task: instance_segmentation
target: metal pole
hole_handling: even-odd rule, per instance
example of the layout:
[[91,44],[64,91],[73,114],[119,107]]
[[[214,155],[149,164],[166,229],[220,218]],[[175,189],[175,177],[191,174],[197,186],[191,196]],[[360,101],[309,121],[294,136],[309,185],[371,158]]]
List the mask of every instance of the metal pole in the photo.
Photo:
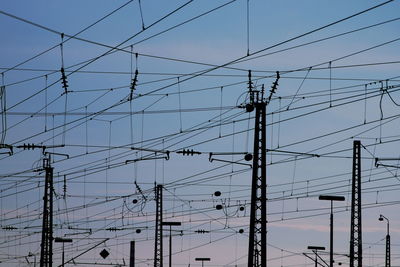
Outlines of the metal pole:
[[162,234],[163,217],[162,212],[163,214],[162,201],[162,195],[163,187],[160,183],[156,187],[156,206],[155,237],[154,258],[154,267],[163,267],[163,232]]
[[391,265],[391,261],[390,244],[390,237],[389,233],[386,237],[386,250],[385,265],[386,267],[390,267]]
[[250,223],[249,234],[248,259],[248,267],[253,267],[258,256],[257,245],[255,237],[257,234],[256,230],[257,224],[256,226],[257,210],[257,187],[259,171],[259,145],[260,139],[259,141],[260,129],[260,110],[259,105],[256,105],[255,125],[254,134],[253,160],[252,178],[251,197]]
[[350,260],[349,267],[363,267],[362,260],[362,208],[361,171],[361,142],[358,140],[354,140],[353,145],[353,156],[352,179],[352,185],[351,208],[350,245]]
[[[262,125],[261,130],[261,148],[262,152],[260,156],[261,160],[261,255],[260,260],[261,258],[261,267],[267,267],[267,206],[267,194],[266,171],[266,166],[267,162],[266,157],[266,104],[263,103],[261,109],[262,114],[261,121]],[[261,96],[263,98],[263,91]]]
[[64,266],[65,255],[64,246],[64,242],[62,242],[62,266]]
[[169,267],[172,267],[172,226],[180,226],[181,224],[181,222],[172,222],[166,221],[168,222],[163,221],[160,227],[165,226],[169,226]]
[[208,258],[204,258],[202,257],[200,258],[195,258],[195,261],[201,261],[202,263],[201,262],[202,267],[204,267],[204,261],[209,261],[212,259]]
[[330,223],[330,267],[333,267],[333,202],[331,199],[331,206]]
[[[49,174],[50,178],[49,185],[49,214],[50,218],[49,219],[49,244],[49,267],[52,267],[53,255],[53,190],[54,192],[53,183],[53,169],[54,168],[50,167]],[[49,158],[49,165],[50,163],[50,156]]]
[[63,243],[71,243],[72,241],[73,240],[69,238],[55,237],[54,240],[55,243],[62,243],[62,264],[58,266],[64,266],[65,264],[65,244]]
[[132,267],[135,267],[135,241],[131,241],[130,244],[130,265],[128,266]]
[[389,225],[389,221],[386,217],[387,223],[387,227],[386,244],[386,250],[385,265],[386,267],[390,267],[391,265],[391,253],[390,242]]
[[169,267],[172,267],[172,234],[171,230],[172,232],[171,228],[172,230],[172,226],[171,224],[169,228],[170,228],[169,244]]
[[40,260],[40,267],[52,267],[52,259],[53,251],[52,247],[53,239],[53,190],[53,169],[50,164],[51,160],[50,156],[47,158],[43,159],[43,167],[45,171],[45,190],[43,200],[43,208],[42,231],[41,247]]
[[379,221],[383,221],[385,219],[387,222],[387,230],[386,239],[385,256],[385,267],[389,267],[391,266],[390,243],[389,223],[389,219],[381,214],[379,218]]
[[318,260],[317,262],[318,257],[317,254],[317,250],[314,251],[316,255],[315,258],[315,267],[318,267],[318,262],[317,264]]
[[329,266],[332,267],[333,267],[333,226],[333,201],[344,201],[345,199],[346,198],[342,196],[324,195],[320,195],[319,198],[319,200],[328,200],[331,202],[330,221],[330,262]]

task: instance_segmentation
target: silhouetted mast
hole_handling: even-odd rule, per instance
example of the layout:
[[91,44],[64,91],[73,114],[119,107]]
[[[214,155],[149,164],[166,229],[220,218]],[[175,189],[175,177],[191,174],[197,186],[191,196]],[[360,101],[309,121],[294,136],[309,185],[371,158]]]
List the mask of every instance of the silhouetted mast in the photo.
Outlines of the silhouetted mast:
[[353,144],[353,157],[352,180],[352,191],[351,214],[351,222],[350,245],[350,267],[362,267],[362,218],[361,214],[362,209],[361,194],[361,143],[359,140],[355,140]]
[[266,179],[266,107],[270,100],[272,95],[275,91],[278,84],[279,72],[277,72],[277,78],[273,85],[268,99],[264,99],[264,88],[263,86],[261,92],[255,89],[251,80],[251,72],[249,69],[248,77],[249,79],[248,86],[250,97],[250,103],[246,105],[246,111],[251,112],[255,109],[256,112],[255,117],[254,144],[253,151],[252,178],[251,201],[250,224],[248,255],[248,267],[267,267],[267,254],[266,250],[267,246],[267,232],[266,228],[267,220],[267,209],[266,205],[267,200],[266,193],[267,188]]
[[44,206],[43,204],[42,231],[41,247],[40,262],[40,267],[52,267],[52,258],[53,226],[53,169],[50,164],[50,156],[48,153],[48,157],[43,159],[43,168],[45,171],[45,187],[43,200]]
[[156,216],[155,235],[155,239],[154,258],[154,267],[162,267],[163,265],[163,247],[162,220],[162,192],[163,186],[159,184],[159,185],[156,186],[155,190],[156,190],[155,194],[156,206]]

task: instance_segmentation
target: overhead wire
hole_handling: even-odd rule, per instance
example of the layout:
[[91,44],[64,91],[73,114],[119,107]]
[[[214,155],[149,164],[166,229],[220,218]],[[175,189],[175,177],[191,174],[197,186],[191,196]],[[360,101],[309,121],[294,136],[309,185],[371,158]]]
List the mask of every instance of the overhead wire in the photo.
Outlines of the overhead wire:
[[[219,120],[218,120],[213,124],[209,124],[214,127],[218,127],[221,125],[222,119],[221,121],[221,117],[219,114]],[[160,137],[159,137],[155,139],[154,138],[155,142],[150,146],[154,146],[156,147],[159,143],[160,145]],[[226,120],[226,123],[235,123],[235,120],[229,119],[230,120]],[[375,94],[371,94],[371,97],[376,97],[376,95]],[[335,153],[339,153],[343,151],[344,150],[339,150],[339,152],[335,151]],[[191,144],[196,145],[196,142],[192,141]],[[101,165],[98,165],[98,167],[101,171]],[[251,118],[246,118],[246,121],[249,121],[250,119]],[[176,144],[172,144],[172,146],[179,144],[177,142]],[[111,148],[111,145],[109,145],[108,148]],[[362,100],[357,99],[357,101],[361,101]],[[110,209],[107,211],[111,211],[113,209]],[[71,211],[70,209],[66,209],[67,212],[67,210]],[[249,131],[253,129],[251,129],[246,130]],[[187,137],[190,139],[193,137]],[[86,114],[84,115],[88,116],[88,114]],[[103,168],[107,166],[102,166]],[[92,114],[92,116],[94,115],[96,114]],[[392,142],[395,140],[391,140]],[[308,108],[306,107],[305,107],[303,108]],[[107,149],[107,148],[108,147],[104,148]],[[117,165],[114,166],[117,167]],[[290,111],[292,111],[291,109]],[[281,121],[280,119],[279,121]],[[122,156],[121,154],[120,156]],[[94,168],[93,170],[95,170]],[[113,217],[109,217],[111,218]],[[113,219],[109,219],[111,220]]]

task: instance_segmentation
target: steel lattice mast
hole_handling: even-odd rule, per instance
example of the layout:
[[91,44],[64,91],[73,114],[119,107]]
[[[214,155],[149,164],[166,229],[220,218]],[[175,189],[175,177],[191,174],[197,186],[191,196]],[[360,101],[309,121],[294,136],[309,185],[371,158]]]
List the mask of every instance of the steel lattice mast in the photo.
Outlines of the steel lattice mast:
[[41,252],[40,257],[40,267],[52,267],[52,258],[53,226],[53,169],[50,164],[50,156],[47,158],[43,158],[43,167],[45,171],[45,188],[43,200],[44,202],[43,210],[42,227]]
[[248,75],[249,80],[248,85],[250,97],[250,104],[246,104],[246,111],[251,113],[255,108],[255,119],[254,142],[253,153],[252,176],[251,202],[248,256],[248,267],[267,267],[267,231],[266,227],[267,223],[267,194],[266,171],[266,107],[270,100],[272,95],[275,91],[278,84],[279,72],[270,92],[271,93],[268,99],[264,99],[264,88],[263,86],[261,92],[254,90],[251,78],[251,70]]
[[385,267],[390,267],[391,265],[391,254],[390,249],[391,251],[390,244],[390,237],[389,232],[386,236],[386,244],[385,249],[386,247],[385,254]]
[[359,140],[355,140],[353,144],[353,157],[352,180],[352,191],[351,214],[351,222],[350,245],[350,267],[362,267],[362,219],[361,184],[361,143]]
[[156,190],[155,194],[156,206],[156,217],[155,234],[155,238],[154,259],[154,267],[162,267],[163,265],[163,247],[162,220],[162,210],[163,212],[162,205],[162,194],[163,186],[161,185],[157,185],[155,189]]

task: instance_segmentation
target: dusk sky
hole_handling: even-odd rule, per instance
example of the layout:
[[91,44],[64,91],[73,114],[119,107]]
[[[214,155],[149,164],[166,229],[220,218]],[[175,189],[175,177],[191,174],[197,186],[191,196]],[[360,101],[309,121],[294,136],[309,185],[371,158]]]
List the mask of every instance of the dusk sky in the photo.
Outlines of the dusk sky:
[[[349,266],[353,141],[361,140],[362,227],[363,266],[376,267],[385,265],[386,221],[378,221],[380,213],[390,220],[392,266],[400,266],[400,178],[397,173],[400,166],[400,56],[400,1],[344,0],[290,0],[272,1],[250,0],[148,0],[22,1],[2,0],[0,6],[0,89],[1,116],[0,167],[0,266],[39,266],[41,247],[45,180],[44,159],[48,159],[53,170],[53,236],[73,239],[64,245],[65,263],[80,266],[129,266],[131,240],[135,242],[135,267],[154,266],[156,212],[155,185],[163,185],[163,220],[182,223],[172,227],[173,266],[202,266],[195,258],[208,257],[212,259],[205,266],[247,266],[250,218],[252,162],[244,159],[245,154],[253,154],[255,112],[246,112],[245,105],[250,103],[248,70],[253,87],[271,98],[266,108],[267,184],[267,262],[270,267],[314,266],[312,251],[307,246],[323,246],[327,249],[319,255],[329,263],[329,224],[330,202],[317,200],[319,195],[345,196],[345,202],[334,202],[334,265]],[[53,265],[62,265],[62,243],[53,243]],[[167,267],[169,227],[164,227],[163,260]],[[269,93],[277,78],[277,71],[281,75],[275,92]],[[99,253],[104,250],[110,254],[104,258]],[[375,163],[377,158],[391,159]]]

